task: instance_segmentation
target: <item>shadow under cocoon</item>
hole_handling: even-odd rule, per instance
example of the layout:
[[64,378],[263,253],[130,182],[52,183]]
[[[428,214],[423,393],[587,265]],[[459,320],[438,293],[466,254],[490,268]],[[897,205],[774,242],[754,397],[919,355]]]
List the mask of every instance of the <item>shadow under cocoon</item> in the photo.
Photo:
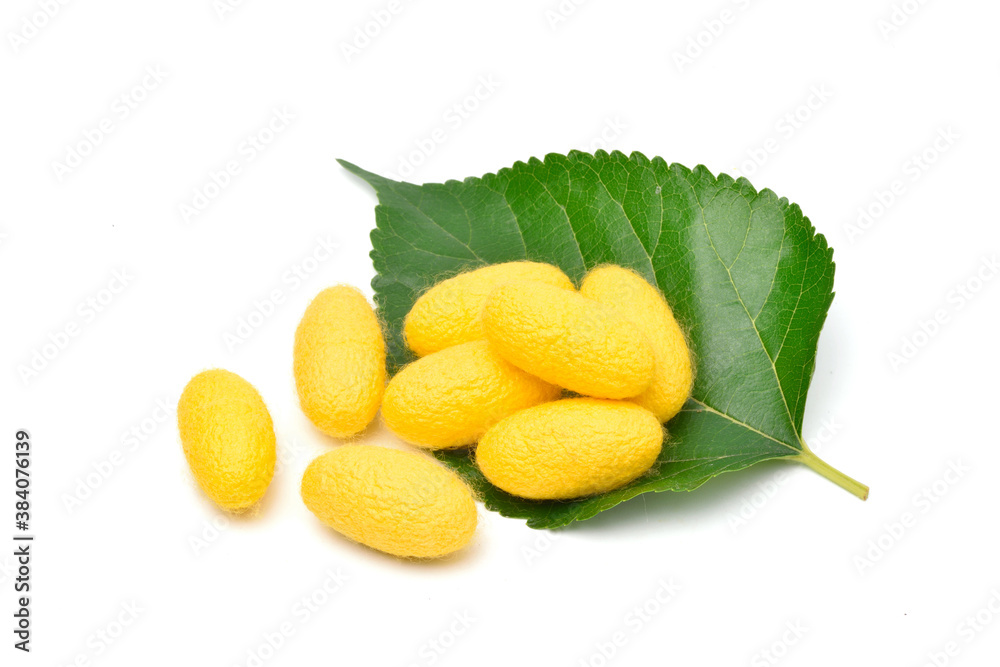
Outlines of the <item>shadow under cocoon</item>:
[[322,534],[325,542],[330,542],[330,556],[343,556],[347,551],[351,556],[359,559],[377,561],[393,566],[406,567],[418,567],[428,569],[447,569],[461,565],[472,563],[479,554],[481,537],[479,533],[481,527],[477,525],[477,532],[469,544],[457,551],[439,558],[424,558],[402,557],[383,552],[353,540],[321,522],[317,517],[310,515],[314,522],[313,531]]

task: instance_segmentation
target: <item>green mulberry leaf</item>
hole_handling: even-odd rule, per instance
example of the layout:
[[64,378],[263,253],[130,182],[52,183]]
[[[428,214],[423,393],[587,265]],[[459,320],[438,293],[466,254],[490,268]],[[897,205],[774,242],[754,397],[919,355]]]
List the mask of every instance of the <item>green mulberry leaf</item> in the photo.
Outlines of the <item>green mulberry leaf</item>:
[[637,154],[572,152],[529,161],[480,178],[416,185],[384,178],[342,161],[343,166],[370,184],[377,194],[376,229],[372,232],[376,303],[386,324],[390,372],[413,359],[402,338],[402,321],[419,294],[443,278],[488,264],[525,259],[556,264],[577,282],[592,268],[608,262],[632,268],[661,288],[688,334],[698,370],[692,396],[681,413],[667,424],[670,436],[654,470],[622,489],[577,501],[543,502],[516,498],[490,485],[477,470],[469,451],[439,452],[437,457],[467,478],[491,510],[527,520],[530,527],[551,528],[586,519],[644,492],[693,490],[714,476],[775,458],[800,461],[863,499],[868,488],[828,466],[810,451],[801,437],[806,395],[813,371],[818,338],[833,298],[834,265],[831,249],[797,206],[767,190],[756,190],[747,180],[713,175],[703,165],[693,169]]

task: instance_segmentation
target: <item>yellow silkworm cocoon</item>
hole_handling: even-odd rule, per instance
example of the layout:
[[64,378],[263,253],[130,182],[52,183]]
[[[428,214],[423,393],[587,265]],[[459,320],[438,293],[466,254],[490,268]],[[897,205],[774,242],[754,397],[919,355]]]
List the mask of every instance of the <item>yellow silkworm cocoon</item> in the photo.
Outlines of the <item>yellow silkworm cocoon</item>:
[[385,343],[377,316],[361,292],[351,286],[339,285],[324,290],[310,303],[296,331],[293,358],[295,380],[301,407],[306,416],[323,432],[334,437],[349,437],[360,432],[372,421],[378,410],[385,387]]
[[400,557],[429,558],[441,557],[461,549],[472,539],[477,523],[477,511],[471,490],[456,474],[420,454],[367,445],[344,445],[324,454],[312,461],[305,471],[300,493],[306,506],[324,523],[348,538],[377,550]]
[[252,385],[238,375],[225,370],[217,369],[202,372],[190,380],[180,398],[177,412],[178,426],[185,455],[196,482],[218,506],[231,511],[242,511],[254,505],[265,493],[273,476],[276,457],[276,440],[271,417],[260,395]]
[[490,265],[452,277],[435,285],[416,300],[404,321],[404,335],[408,346],[418,356],[424,356],[451,346],[483,338],[480,316],[485,300],[493,289],[508,282],[525,280],[539,282],[568,290],[574,289],[572,282],[558,267],[549,264],[526,261],[516,261]]
[[646,390],[631,400],[653,412],[663,422],[668,421],[680,411],[690,394],[693,381],[693,371],[690,353],[682,330],[676,321],[670,308],[660,291],[635,272],[621,267],[608,265],[594,269],[585,278],[579,291],[582,295],[616,309],[621,316],[632,321],[645,336],[653,352],[655,367],[652,381]]
[[522,369],[549,382],[584,395],[605,398],[624,398],[637,395],[648,387],[653,376],[654,360],[651,348],[637,327],[613,309],[574,292],[539,283],[515,282],[498,287],[490,295],[483,310],[483,328],[488,340],[502,357]]
[[491,349],[487,341],[481,340],[453,346],[426,356],[406,366],[388,383],[382,406],[382,414],[387,426],[401,438],[415,445],[432,449],[456,448],[473,444],[494,424],[517,411],[556,399],[562,393],[559,388],[525,372],[504,360]]
[[516,413],[490,429],[479,442],[476,452],[477,465],[492,484],[509,493],[524,498],[542,500],[572,499],[606,492],[620,487],[637,478],[651,468],[661,451],[663,440],[663,428],[653,413],[631,402],[588,398],[573,398],[548,403]]

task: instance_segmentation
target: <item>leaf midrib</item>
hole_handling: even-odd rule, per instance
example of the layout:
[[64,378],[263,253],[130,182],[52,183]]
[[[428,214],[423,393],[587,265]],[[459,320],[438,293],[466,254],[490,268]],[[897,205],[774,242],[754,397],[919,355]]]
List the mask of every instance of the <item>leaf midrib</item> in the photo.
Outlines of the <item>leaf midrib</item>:
[[794,454],[802,454],[801,450],[788,443],[782,441],[757,429],[750,425],[695,398],[690,398],[689,401],[698,404],[708,411],[718,415],[764,438],[774,442],[790,450]]

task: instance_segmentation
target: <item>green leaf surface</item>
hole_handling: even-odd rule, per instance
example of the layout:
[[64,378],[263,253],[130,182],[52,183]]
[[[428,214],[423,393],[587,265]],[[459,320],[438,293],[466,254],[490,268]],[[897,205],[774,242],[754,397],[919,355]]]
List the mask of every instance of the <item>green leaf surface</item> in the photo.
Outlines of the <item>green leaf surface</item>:
[[714,476],[772,459],[793,457],[862,498],[868,489],[826,465],[811,453],[801,437],[806,395],[814,367],[817,341],[833,296],[833,252],[797,206],[765,189],[758,191],[747,181],[642,156],[599,152],[594,155],[578,152],[531,160],[486,176],[437,184],[416,185],[386,179],[341,160],[341,164],[373,187],[378,197],[372,256],[377,275],[373,282],[380,315],[386,323],[390,373],[413,359],[401,335],[403,319],[418,295],[442,279],[486,264],[523,259],[555,263],[578,283],[589,269],[607,262],[630,267],[661,288],[688,333],[697,366],[696,386],[684,410],[668,424],[669,438],[656,467],[648,475],[617,491],[566,503],[519,500],[490,485],[476,469],[469,452],[441,452],[438,457],[471,481],[488,507],[506,516],[525,518],[533,528],[552,528],[587,518],[646,491],[690,491]]

